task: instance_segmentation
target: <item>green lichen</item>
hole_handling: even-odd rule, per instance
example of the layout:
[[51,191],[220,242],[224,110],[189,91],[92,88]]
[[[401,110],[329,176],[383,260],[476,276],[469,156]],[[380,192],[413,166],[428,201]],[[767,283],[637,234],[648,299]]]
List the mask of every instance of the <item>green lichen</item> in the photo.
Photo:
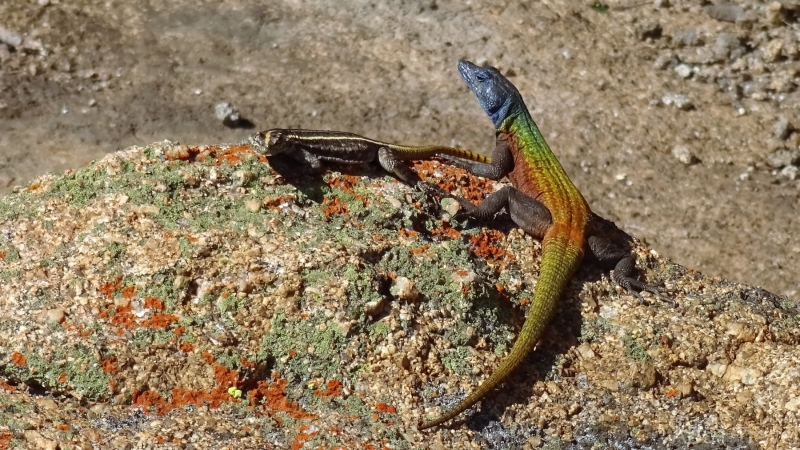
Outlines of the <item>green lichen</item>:
[[[66,383],[83,396],[93,399],[98,399],[109,394],[110,390],[109,383],[111,376],[103,372],[99,362],[95,357],[95,350],[82,346],[66,347],[58,347],[46,355],[42,354],[42,348],[37,347],[30,351],[21,353],[25,356],[26,362],[25,366],[18,366],[14,364],[8,364],[4,367],[0,367],[0,373],[15,379],[23,381],[34,380],[49,389],[59,390],[63,385],[59,380],[63,374],[66,378]],[[106,354],[106,358],[111,356]]]
[[7,395],[0,391],[0,415],[0,430],[7,429],[11,431],[21,431],[25,429],[25,425],[17,420],[17,417],[23,417],[34,410],[32,405],[14,397]]
[[441,358],[443,365],[449,370],[458,375],[466,375],[470,373],[471,367],[467,359],[471,356],[470,348],[465,346],[461,346],[444,354]]
[[[319,314],[312,315],[306,319],[300,318],[289,318],[282,309],[274,316],[270,330],[263,339],[258,357],[259,361],[274,360],[276,368],[283,378],[305,380],[310,376],[330,379],[340,373],[341,365],[340,353],[344,348],[346,343],[344,331],[334,322]],[[313,348],[313,352],[308,351]]]
[[581,333],[579,337],[579,342],[584,343],[589,343],[594,342],[609,334],[615,333],[618,327],[614,325],[608,320],[599,316],[596,320],[592,321],[588,320],[582,322],[581,327]]
[[625,349],[626,356],[634,361],[641,362],[647,361],[650,357],[642,343],[636,338],[627,333],[626,335],[621,338]]

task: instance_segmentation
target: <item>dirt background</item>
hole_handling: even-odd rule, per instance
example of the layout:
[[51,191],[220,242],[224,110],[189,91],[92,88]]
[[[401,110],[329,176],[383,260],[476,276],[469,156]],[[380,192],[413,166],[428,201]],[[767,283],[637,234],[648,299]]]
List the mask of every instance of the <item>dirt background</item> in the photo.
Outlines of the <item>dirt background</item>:
[[[192,144],[240,141],[255,129],[294,127],[346,130],[389,141],[408,143],[442,143],[489,151],[494,140],[491,124],[455,71],[459,57],[497,66],[517,85],[546,138],[593,209],[678,262],[705,272],[763,287],[796,300],[800,297],[800,184],[798,147],[800,122],[798,2],[738,2],[733,4],[672,0],[609,2],[469,1],[465,2],[351,1],[192,2],[178,1],[123,2],[80,0],[71,2],[10,0],[0,6],[0,194],[44,172],[79,167],[110,151],[163,139]],[[219,102],[230,102],[244,117],[237,127],[226,126],[214,111]]]

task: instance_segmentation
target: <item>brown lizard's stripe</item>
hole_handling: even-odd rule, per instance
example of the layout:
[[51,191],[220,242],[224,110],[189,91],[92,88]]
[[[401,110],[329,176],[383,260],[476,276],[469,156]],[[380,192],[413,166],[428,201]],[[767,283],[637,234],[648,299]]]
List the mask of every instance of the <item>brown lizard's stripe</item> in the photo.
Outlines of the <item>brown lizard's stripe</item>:
[[[295,129],[271,130],[269,131],[280,131],[286,140],[290,142],[295,146],[313,150],[317,153],[332,157],[344,158],[348,152],[358,153],[372,151],[385,147],[393,151],[392,156],[399,160],[406,160],[429,159],[439,153],[482,163],[491,163],[491,158],[469,150],[446,146],[432,145],[421,145],[417,146],[394,144],[383,142],[358,135],[353,133],[337,131]],[[359,158],[354,158],[354,162],[360,162]],[[266,133],[268,142],[269,132]]]

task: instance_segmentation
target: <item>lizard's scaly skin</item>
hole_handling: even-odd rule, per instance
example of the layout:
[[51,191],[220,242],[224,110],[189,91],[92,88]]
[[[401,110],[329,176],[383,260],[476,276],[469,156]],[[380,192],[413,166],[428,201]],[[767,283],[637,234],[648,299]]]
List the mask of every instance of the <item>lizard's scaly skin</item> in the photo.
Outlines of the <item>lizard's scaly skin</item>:
[[494,117],[499,140],[506,139],[514,159],[513,169],[507,176],[518,190],[545,205],[552,215],[552,224],[543,237],[543,254],[537,287],[524,324],[508,355],[499,366],[480,386],[454,407],[435,419],[421,424],[420,429],[437,426],[453,418],[477,402],[507,377],[533,349],[554,314],[557,304],[569,280],[583,259],[585,236],[591,213],[586,201],[574,185],[545,141],[515,88],[516,95],[507,109],[502,111],[501,117]]
[[491,162],[491,158],[465,149],[436,145],[426,145],[412,146],[387,143],[347,132],[322,130],[290,129],[272,129],[257,133],[249,138],[247,143],[253,145],[257,152],[270,156],[283,153],[290,154],[303,150],[307,151],[324,160],[347,164],[360,164],[378,159],[378,151],[383,148],[388,149],[397,160],[423,160],[442,154],[485,163]]

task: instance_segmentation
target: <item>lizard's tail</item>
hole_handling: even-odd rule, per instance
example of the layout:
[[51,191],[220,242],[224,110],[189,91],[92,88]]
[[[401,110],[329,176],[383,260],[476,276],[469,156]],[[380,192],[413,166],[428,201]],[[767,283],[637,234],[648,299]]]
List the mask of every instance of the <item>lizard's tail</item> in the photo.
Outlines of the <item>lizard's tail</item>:
[[570,243],[569,236],[557,234],[546,237],[543,243],[543,258],[535,294],[526,319],[516,341],[507,356],[496,370],[473,392],[454,407],[435,419],[425,422],[418,429],[425,429],[439,425],[453,418],[474,404],[504,380],[509,373],[513,371],[534,348],[553,315],[557,304],[569,279],[581,260],[582,247],[575,248]]
[[491,164],[491,157],[477,153],[472,151],[459,148],[449,147],[444,147],[438,153],[460,158],[478,162],[487,164]]

